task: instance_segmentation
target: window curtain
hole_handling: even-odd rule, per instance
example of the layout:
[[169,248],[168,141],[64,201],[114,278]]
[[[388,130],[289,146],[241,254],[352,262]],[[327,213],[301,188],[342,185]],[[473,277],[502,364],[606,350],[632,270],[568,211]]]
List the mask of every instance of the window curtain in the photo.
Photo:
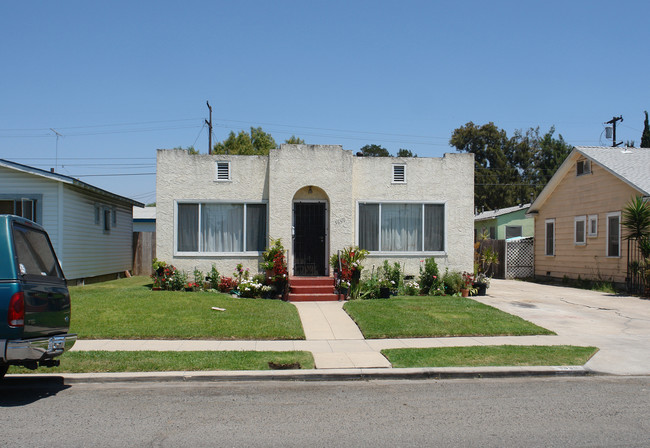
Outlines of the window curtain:
[[444,204],[425,204],[425,212],[424,247],[424,251],[444,251],[444,236],[445,232],[444,209]]
[[201,252],[240,252],[244,250],[243,243],[243,218],[244,208],[243,204],[202,204],[201,223]]
[[379,251],[379,204],[359,204],[359,248],[371,251]]
[[382,204],[381,209],[381,251],[422,251],[422,204]]
[[248,204],[246,207],[246,251],[264,251],[266,244],[266,224],[267,220],[266,215],[266,204]]
[[198,215],[199,208],[198,204],[178,204],[177,249],[178,251],[185,252],[194,252],[198,251]]

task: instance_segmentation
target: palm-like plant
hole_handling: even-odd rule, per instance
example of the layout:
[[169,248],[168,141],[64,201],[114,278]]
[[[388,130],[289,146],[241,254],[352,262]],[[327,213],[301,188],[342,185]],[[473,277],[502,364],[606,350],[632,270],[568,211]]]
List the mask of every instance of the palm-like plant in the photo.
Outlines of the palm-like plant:
[[636,196],[635,198],[631,199],[624,209],[622,223],[626,230],[626,239],[632,239],[637,240],[642,251],[644,259],[650,256],[650,204],[640,196]]

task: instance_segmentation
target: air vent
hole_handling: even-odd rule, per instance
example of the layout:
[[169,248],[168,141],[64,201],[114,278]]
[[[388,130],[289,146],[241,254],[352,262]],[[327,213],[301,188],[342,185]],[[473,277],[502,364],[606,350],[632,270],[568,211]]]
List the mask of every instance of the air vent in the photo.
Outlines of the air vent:
[[393,183],[404,183],[406,182],[405,175],[405,165],[393,165]]
[[229,181],[230,179],[230,162],[217,162],[217,178],[215,178],[219,181]]

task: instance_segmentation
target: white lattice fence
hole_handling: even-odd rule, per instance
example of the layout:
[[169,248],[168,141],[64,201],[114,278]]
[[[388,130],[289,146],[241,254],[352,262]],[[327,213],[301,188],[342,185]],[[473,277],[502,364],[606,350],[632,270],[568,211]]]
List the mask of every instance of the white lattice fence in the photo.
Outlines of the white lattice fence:
[[534,242],[533,238],[528,238],[524,239],[511,241],[506,241],[505,272],[506,279],[519,278],[524,278],[533,277],[534,273]]

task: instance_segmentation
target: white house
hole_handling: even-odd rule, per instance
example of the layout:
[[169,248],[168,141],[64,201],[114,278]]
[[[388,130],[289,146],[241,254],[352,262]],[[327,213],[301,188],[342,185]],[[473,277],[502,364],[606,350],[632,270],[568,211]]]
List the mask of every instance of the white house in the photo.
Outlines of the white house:
[[474,166],[472,154],[446,154],[441,158],[359,157],[337,145],[283,145],[266,156],[218,155],[192,155],[183,150],[159,150],[157,154],[157,226],[156,257],[189,272],[197,268],[206,272],[214,263],[222,274],[230,275],[238,262],[258,273],[260,257],[270,238],[280,238],[287,250],[290,276],[330,276],[328,257],[345,247],[357,245],[370,251],[364,267],[379,266],[385,259],[402,263],[407,274],[418,274],[422,259],[434,256],[441,269],[473,270],[473,192]]
[[48,233],[58,256],[67,279],[80,283],[88,279],[118,274],[131,269],[133,261],[132,248],[132,206],[144,207],[141,203],[103,190],[71,177],[0,159],[0,214],[16,214],[30,219],[44,226]]

